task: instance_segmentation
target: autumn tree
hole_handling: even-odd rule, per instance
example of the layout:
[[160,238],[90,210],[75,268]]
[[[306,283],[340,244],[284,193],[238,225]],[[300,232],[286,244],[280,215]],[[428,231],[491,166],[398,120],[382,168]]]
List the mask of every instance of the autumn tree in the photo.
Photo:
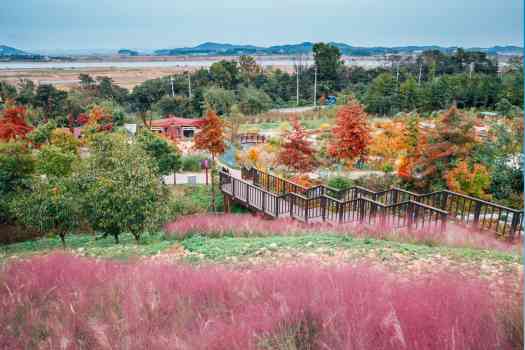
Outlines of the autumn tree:
[[4,110],[0,119],[0,140],[6,141],[18,139],[25,139],[27,134],[31,132],[33,128],[26,122],[27,111],[25,107],[11,107]]
[[302,173],[311,171],[317,167],[318,163],[315,157],[315,151],[311,142],[307,140],[307,134],[304,128],[300,124],[298,118],[292,118],[291,123],[292,129],[284,133],[280,151],[277,157],[277,163],[285,166],[289,169],[296,172]]
[[[224,140],[224,129],[223,122],[213,110],[208,110],[207,115],[205,119],[205,123],[200,132],[197,133],[194,138],[194,145],[195,149],[207,151],[212,155],[212,164],[214,167],[216,157],[224,153],[226,148]],[[215,183],[212,175],[211,182],[211,189],[212,195],[211,206],[213,211],[215,211]]]
[[470,156],[470,152],[475,143],[475,139],[474,124],[473,120],[463,113],[459,111],[456,107],[452,107],[439,118],[434,128],[428,132],[426,144],[421,150],[414,161],[413,175],[416,179],[416,186],[423,189],[441,189],[446,186],[445,179],[446,172],[457,165],[461,161],[466,159]]
[[245,118],[240,109],[238,105],[233,105],[229,114],[225,120],[225,126],[230,144],[236,144],[238,135],[240,127],[243,122]]
[[449,190],[480,198],[487,200],[491,197],[486,192],[490,185],[491,179],[488,171],[486,167],[480,164],[475,164],[471,166],[465,161],[461,161],[456,167],[447,172],[445,177]]
[[333,157],[342,161],[346,161],[349,163],[356,158],[366,154],[366,150],[371,141],[369,126],[367,120],[367,116],[360,104],[356,102],[353,102],[340,108],[336,116],[336,123],[332,131],[333,136],[332,141],[328,147],[328,153]]
[[404,154],[408,146],[405,134],[405,128],[403,124],[398,122],[390,122],[383,127],[380,134],[374,137],[369,147],[369,154],[378,157],[382,160],[379,162],[383,165],[394,165],[400,154]]

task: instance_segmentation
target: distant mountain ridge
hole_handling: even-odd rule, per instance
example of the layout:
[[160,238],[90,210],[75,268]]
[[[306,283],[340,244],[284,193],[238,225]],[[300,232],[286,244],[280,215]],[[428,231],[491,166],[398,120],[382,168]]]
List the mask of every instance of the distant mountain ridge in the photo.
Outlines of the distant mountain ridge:
[[12,47],[3,45],[0,45],[0,56],[28,56],[32,55],[32,54]]
[[[285,55],[300,54],[308,54],[312,52],[314,42],[304,42],[296,44],[290,44],[262,47],[251,45],[240,45],[225,43],[206,42],[194,47],[190,47],[167,49],[162,49],[154,51],[155,55],[169,56],[184,55],[230,55],[253,54],[281,54]],[[443,47],[435,45],[384,47],[380,46],[374,47],[363,47],[353,46],[343,43],[329,42],[333,45],[339,48],[344,55],[357,56],[366,56],[390,54],[409,54],[416,53],[428,50],[437,50],[448,53],[454,52],[458,47]],[[523,54],[523,47],[509,45],[507,46],[495,46],[487,48],[474,47],[465,49],[468,51],[481,51],[490,54]]]

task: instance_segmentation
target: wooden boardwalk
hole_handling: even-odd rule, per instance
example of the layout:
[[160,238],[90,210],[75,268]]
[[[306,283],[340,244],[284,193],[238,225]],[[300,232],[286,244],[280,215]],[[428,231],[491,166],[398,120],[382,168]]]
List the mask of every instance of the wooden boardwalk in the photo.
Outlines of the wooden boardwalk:
[[322,185],[310,188],[305,188],[273,175],[253,169],[242,169],[240,178],[225,172],[220,172],[220,187],[227,201],[234,201],[248,208],[274,218],[292,218],[306,223],[323,222],[339,223],[343,224],[356,222],[393,227],[406,227],[410,229],[427,229],[445,231],[449,222],[473,229],[494,231],[498,234],[511,237],[522,236],[523,211],[505,207],[476,198],[449,191],[434,192],[429,194],[418,194],[396,188],[385,191],[377,192],[361,187],[354,187],[344,190],[339,190]]

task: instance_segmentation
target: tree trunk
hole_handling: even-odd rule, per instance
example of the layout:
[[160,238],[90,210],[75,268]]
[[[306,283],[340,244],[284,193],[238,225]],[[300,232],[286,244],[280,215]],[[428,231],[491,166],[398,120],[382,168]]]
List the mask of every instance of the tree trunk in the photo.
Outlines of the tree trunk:
[[65,233],[60,233],[59,236],[61,240],[62,244],[62,248],[64,249],[66,248],[65,237]]
[[119,235],[117,234],[113,234],[113,235],[115,239],[116,244],[119,244]]
[[211,177],[211,197],[212,195],[211,202],[211,206],[212,210],[215,214],[216,211],[215,200],[215,185],[214,180],[213,171],[215,164],[215,156],[216,155],[212,154],[212,158]]
[[137,243],[139,243],[140,239],[140,233],[132,233]]

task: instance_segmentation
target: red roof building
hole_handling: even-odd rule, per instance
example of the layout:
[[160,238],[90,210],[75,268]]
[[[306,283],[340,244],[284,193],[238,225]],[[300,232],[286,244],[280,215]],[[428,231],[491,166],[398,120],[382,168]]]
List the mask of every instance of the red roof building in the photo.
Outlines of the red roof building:
[[195,119],[181,118],[174,116],[169,116],[162,119],[152,121],[150,126],[151,130],[161,133],[168,137],[172,139],[192,139],[196,133],[200,130],[205,123],[205,119]]

